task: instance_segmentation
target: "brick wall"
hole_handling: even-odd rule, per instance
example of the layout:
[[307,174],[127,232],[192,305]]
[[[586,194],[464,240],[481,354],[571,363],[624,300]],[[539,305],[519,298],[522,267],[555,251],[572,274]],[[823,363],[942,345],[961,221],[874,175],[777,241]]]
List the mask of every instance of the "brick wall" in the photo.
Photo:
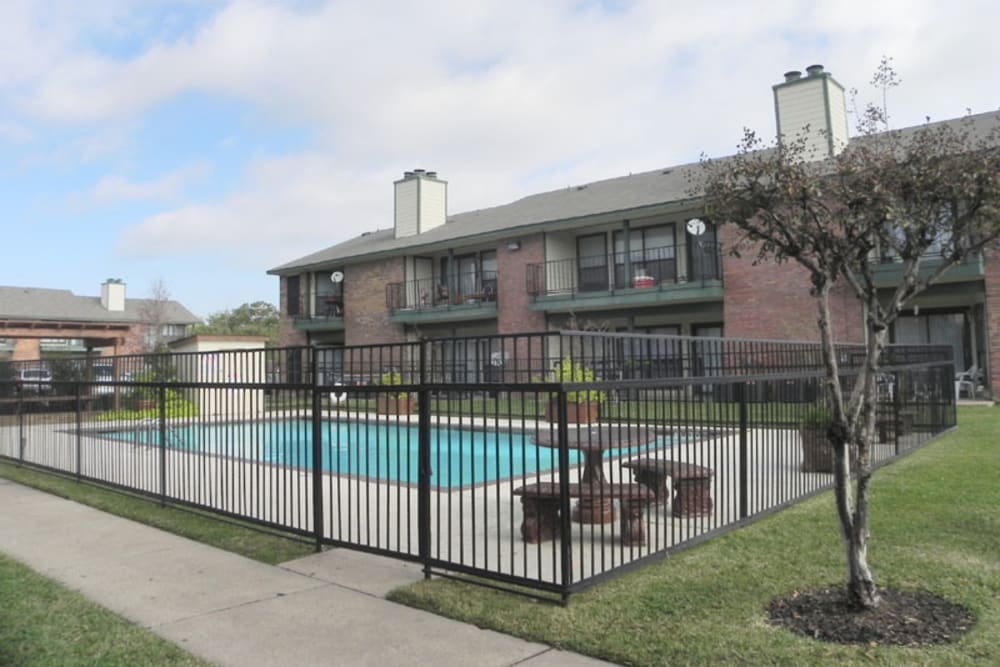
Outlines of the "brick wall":
[[10,361],[17,361],[36,360],[41,358],[40,343],[40,339],[14,339],[14,345]]
[[[278,345],[281,347],[302,346],[307,344],[307,337],[306,332],[294,329],[294,317],[287,314],[287,290],[288,282],[286,277],[282,276],[279,280],[279,310],[280,316]],[[299,298],[300,308],[307,305],[307,288],[308,282],[304,274],[299,281]]]
[[[497,248],[498,270],[498,309],[497,330],[499,334],[537,332],[546,330],[546,313],[530,310],[529,305],[532,300],[527,291],[527,265],[545,261],[544,234],[520,237],[520,249],[508,250],[506,241]],[[541,341],[537,339],[527,340],[519,338],[507,340],[504,351],[508,359],[504,374],[504,382],[528,382],[532,380],[532,370],[539,366],[544,352]]]
[[347,270],[344,285],[344,302],[345,344],[352,345],[405,342],[405,335],[403,325],[392,322],[386,303],[386,285],[404,280],[404,261],[402,257],[349,266]]
[[989,376],[986,381],[995,396],[1000,384],[1000,253],[993,250],[985,250],[984,254],[985,258],[985,312],[986,344],[989,357]]
[[[754,266],[752,253],[744,252],[741,258],[723,254],[725,336],[736,338],[799,340],[819,340],[817,305],[815,299],[808,293],[811,285],[807,271],[793,261],[780,264],[769,262]],[[847,286],[834,288],[830,303],[835,339],[840,342],[860,342],[864,340],[863,309]],[[738,232],[733,226],[724,226],[721,231],[720,238],[724,249],[731,247]]]
[[514,333],[544,331],[546,326],[545,313],[530,310],[531,297],[527,294],[527,264],[545,262],[545,252],[544,237],[541,233],[536,235],[520,238],[520,249],[513,251],[508,249],[506,241],[497,248],[498,276],[498,325],[498,333]]

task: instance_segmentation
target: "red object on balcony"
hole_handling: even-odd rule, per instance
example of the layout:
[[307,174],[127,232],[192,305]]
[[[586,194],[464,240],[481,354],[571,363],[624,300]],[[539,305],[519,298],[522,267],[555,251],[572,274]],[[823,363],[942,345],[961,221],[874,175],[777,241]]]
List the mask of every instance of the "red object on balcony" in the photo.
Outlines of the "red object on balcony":
[[654,287],[656,283],[655,277],[647,276],[636,276],[633,280],[633,288],[645,288]]

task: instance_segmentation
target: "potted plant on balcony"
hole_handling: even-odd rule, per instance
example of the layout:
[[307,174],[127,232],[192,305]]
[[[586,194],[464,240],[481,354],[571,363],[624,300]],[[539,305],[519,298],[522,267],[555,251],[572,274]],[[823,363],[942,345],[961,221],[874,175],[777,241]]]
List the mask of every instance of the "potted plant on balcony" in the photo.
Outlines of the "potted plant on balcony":
[[[566,418],[567,423],[589,423],[596,422],[599,417],[599,406],[606,398],[606,392],[595,389],[581,389],[566,392],[567,401]],[[567,357],[558,362],[553,369],[554,381],[559,383],[574,384],[584,383],[593,384],[597,379],[594,370],[576,362]],[[548,407],[547,416],[548,421],[553,422],[558,421],[558,400],[556,395],[551,395]]]
[[[412,412],[413,402],[411,395],[406,391],[390,392],[378,392],[376,409],[377,413],[391,415],[407,415]],[[396,386],[404,384],[401,373],[394,371],[381,374],[380,385],[385,386]]]

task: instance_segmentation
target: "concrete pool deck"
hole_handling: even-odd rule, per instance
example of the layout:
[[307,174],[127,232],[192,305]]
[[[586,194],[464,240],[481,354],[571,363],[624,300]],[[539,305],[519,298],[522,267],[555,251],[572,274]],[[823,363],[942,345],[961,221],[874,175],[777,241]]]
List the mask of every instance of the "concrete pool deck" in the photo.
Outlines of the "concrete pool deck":
[[419,566],[341,549],[332,550],[273,567],[0,478],[0,551],[198,656],[219,665],[410,665],[415,664],[549,667],[600,665],[607,663],[447,619],[384,600],[389,590],[423,578]]

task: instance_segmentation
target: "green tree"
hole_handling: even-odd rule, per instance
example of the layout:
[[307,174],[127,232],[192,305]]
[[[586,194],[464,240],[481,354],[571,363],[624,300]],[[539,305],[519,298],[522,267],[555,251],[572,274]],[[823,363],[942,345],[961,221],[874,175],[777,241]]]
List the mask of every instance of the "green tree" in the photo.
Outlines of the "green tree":
[[[757,262],[795,262],[805,269],[816,301],[831,413],[827,435],[834,449],[836,506],[848,569],[848,604],[857,609],[875,608],[880,602],[868,562],[870,450],[875,428],[876,381],[891,324],[917,295],[939,280],[950,267],[994,245],[1000,234],[1000,119],[967,118],[957,122],[929,124],[904,131],[885,130],[885,107],[869,106],[861,115],[858,135],[836,156],[818,161],[810,160],[804,136],[767,145],[747,129],[736,156],[722,160],[704,160],[696,190],[704,196],[705,215],[717,222],[733,224],[741,233],[731,253],[751,253]],[[834,348],[830,295],[834,285],[847,285],[865,308],[866,352],[858,377],[850,384],[843,381]],[[903,276],[889,297],[880,299],[875,280],[875,259],[892,257]],[[884,59],[875,83],[897,80]],[[849,445],[857,451],[857,479],[852,481]],[[939,261],[928,266],[929,256]]]
[[270,303],[262,301],[250,303],[245,303],[231,310],[224,310],[209,315],[204,324],[194,326],[194,334],[233,335],[240,335],[263,336],[267,337],[267,346],[274,347],[278,345],[280,316],[276,307]]

